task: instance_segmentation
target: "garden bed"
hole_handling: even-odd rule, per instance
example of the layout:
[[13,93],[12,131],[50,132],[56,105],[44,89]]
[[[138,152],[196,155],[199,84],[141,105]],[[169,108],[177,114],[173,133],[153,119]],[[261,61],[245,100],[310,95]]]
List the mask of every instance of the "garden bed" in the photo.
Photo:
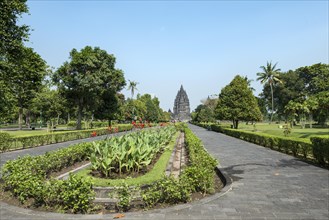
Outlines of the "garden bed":
[[[113,138],[109,140],[75,145],[71,147],[52,152],[42,156],[33,157],[29,156],[8,162],[3,166],[2,200],[10,203],[18,201],[25,207],[73,213],[96,213],[107,208],[109,212],[116,210],[125,211],[137,208],[151,208],[188,202],[218,191],[223,184],[214,171],[217,163],[204,149],[201,142],[188,128],[183,126],[176,129],[183,130],[186,136],[185,143],[189,159],[184,170],[177,178],[164,176],[165,170],[171,155],[177,156],[173,148],[177,136],[169,139],[168,132],[152,131],[129,136]],[[136,143],[140,143],[139,151],[148,150],[160,153],[164,148],[164,152],[151,170],[144,175],[136,178],[129,178],[111,181],[116,190],[113,197],[95,199],[95,190],[98,186],[88,177],[83,177],[73,174],[65,180],[47,179],[60,174],[70,168],[86,165],[88,157],[92,163],[92,170],[99,169],[98,163],[106,162],[103,153],[108,152],[106,146],[111,146],[111,150],[115,149],[115,143],[126,145],[124,152],[132,152]],[[100,169],[107,177],[113,172],[122,173],[142,170],[144,166],[121,167],[116,163],[109,166],[110,171]],[[167,143],[163,149],[162,143],[155,143],[158,139]],[[158,148],[147,149],[150,142]],[[161,171],[156,167],[158,163],[162,166]],[[102,207],[96,204],[103,199]],[[149,165],[149,161],[145,164],[142,159],[140,164]],[[116,153],[112,152],[111,158],[115,158]],[[153,176],[146,178],[154,170]],[[143,140],[152,141],[143,143]],[[138,183],[137,179],[144,180]],[[160,135],[165,135],[163,140]],[[107,182],[105,186],[111,186]],[[12,194],[9,198],[8,193]],[[128,148],[132,144],[132,148]]]

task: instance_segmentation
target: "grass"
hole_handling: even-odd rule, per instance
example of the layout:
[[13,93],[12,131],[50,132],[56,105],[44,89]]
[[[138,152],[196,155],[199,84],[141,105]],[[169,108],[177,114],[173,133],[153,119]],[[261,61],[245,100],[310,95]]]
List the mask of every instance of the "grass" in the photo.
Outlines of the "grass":
[[89,175],[91,171],[91,167],[86,168],[76,173],[79,176],[85,178],[91,178],[93,183],[93,186],[100,186],[104,187],[109,186],[120,186],[124,184],[125,183],[131,186],[146,185],[161,179],[162,178],[164,174],[169,160],[173,150],[179,133],[177,132],[173,137],[169,144],[168,148],[166,149],[159,159],[155,164],[152,170],[145,174],[145,175],[134,178],[118,179],[111,179],[97,178],[90,175]]
[[48,130],[16,130],[14,131],[5,131],[5,132],[10,134],[11,136],[15,137],[32,136],[44,134],[50,133],[46,131]]
[[[306,128],[302,129],[300,125],[295,125],[292,129],[290,134],[289,137],[300,138],[300,139],[309,140],[311,136],[328,136],[329,134],[329,129],[327,128],[320,128],[316,127],[311,129],[312,128]],[[285,125],[283,124],[276,124],[260,123],[256,123],[256,132],[267,134],[275,136],[284,137],[283,128],[279,127]],[[254,126],[250,124],[246,125],[246,123],[239,123],[239,130],[253,131],[254,130]]]

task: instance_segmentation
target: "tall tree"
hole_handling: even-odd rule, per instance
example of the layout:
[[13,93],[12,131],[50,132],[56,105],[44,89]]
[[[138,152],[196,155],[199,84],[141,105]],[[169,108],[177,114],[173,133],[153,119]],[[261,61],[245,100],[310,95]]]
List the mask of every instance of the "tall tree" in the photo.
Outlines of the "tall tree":
[[230,83],[230,84],[224,87],[221,91],[218,98],[218,103],[216,109],[218,119],[223,120],[232,120],[233,124],[233,128],[238,129],[238,124],[240,120],[251,121],[258,121],[262,119],[262,115],[259,109],[257,101],[250,88],[249,88],[247,80],[243,77],[237,75]]
[[35,96],[37,92],[41,90],[42,86],[42,82],[47,72],[47,67],[46,63],[32,48],[22,47],[22,51],[21,56],[14,61],[10,59],[9,61],[11,64],[11,74],[7,76],[7,82],[12,93],[15,94],[19,110],[19,128],[22,129],[23,111],[24,108],[28,108],[31,101]]
[[130,90],[131,92],[131,96],[132,100],[135,93],[136,89],[138,92],[137,86],[139,83],[135,81],[131,81],[129,80],[128,79],[129,83],[127,90]]
[[81,129],[81,121],[84,109],[90,111],[95,111],[100,104],[100,100],[105,92],[111,92],[115,94],[125,86],[125,81],[123,71],[115,68],[115,57],[104,50],[102,50],[98,47],[93,48],[89,46],[87,46],[79,51],[73,49],[70,53],[70,61],[63,64],[54,74],[53,79],[62,95],[66,97],[69,101],[74,102],[77,107],[77,129]]
[[264,71],[257,73],[258,78],[256,79],[259,80],[260,80],[262,84],[266,84],[267,82],[270,86],[271,90],[271,100],[272,106],[271,117],[270,122],[272,122],[274,109],[274,101],[273,88],[273,84],[274,84],[281,81],[279,78],[279,71],[281,71],[281,69],[276,69],[276,67],[277,63],[273,65],[272,64],[271,62],[267,62],[267,66],[263,66],[259,67]]
[[21,48],[23,45],[23,41],[26,41],[28,38],[29,27],[26,25],[19,25],[18,19],[25,13],[28,13],[28,8],[26,4],[26,0],[1,0],[0,3],[0,60],[0,64],[1,70],[5,64],[6,66],[6,62],[8,56],[15,57],[19,57],[19,52],[21,52]]

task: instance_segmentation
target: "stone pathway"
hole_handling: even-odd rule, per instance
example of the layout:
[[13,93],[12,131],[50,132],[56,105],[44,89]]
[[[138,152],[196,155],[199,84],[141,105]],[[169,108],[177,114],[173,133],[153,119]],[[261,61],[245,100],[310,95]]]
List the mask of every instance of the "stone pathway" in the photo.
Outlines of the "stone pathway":
[[[140,212],[126,213],[124,219],[329,219],[329,171],[300,161],[293,157],[266,148],[198,127],[191,125],[189,126],[203,142],[207,150],[216,158],[220,161],[220,169],[227,178],[228,184],[220,193],[192,203],[174,206],[169,208]],[[0,219],[113,219],[114,215],[74,215],[40,212],[14,207],[0,202]]]

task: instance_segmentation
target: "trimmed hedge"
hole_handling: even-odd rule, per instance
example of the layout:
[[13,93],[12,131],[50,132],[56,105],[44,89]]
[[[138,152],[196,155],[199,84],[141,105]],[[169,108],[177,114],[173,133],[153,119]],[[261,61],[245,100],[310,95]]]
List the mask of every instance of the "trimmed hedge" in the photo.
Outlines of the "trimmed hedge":
[[312,156],[318,164],[323,165],[329,164],[329,149],[328,145],[329,141],[329,137],[311,137],[311,141],[305,141],[298,138],[288,137],[280,137],[267,134],[263,134],[252,132],[240,130],[232,129],[215,124],[194,123],[196,125],[237,138],[253,143],[283,152],[287,154],[290,154],[296,157],[301,157],[307,160],[312,160]]
[[92,190],[92,185],[89,179],[84,179],[78,178],[74,175],[71,175],[68,180],[55,180],[53,179],[47,180],[50,173],[55,171],[59,171],[63,168],[72,165],[77,162],[86,160],[91,148],[92,143],[82,143],[73,146],[48,153],[44,155],[34,157],[28,156],[9,161],[2,167],[2,178],[4,182],[4,189],[9,191],[23,203],[30,199],[32,199],[34,205],[39,206],[50,206],[59,207],[64,210],[74,213],[86,213],[91,206],[94,197],[94,193]]
[[95,136],[106,135],[106,134],[118,132],[130,130],[132,129],[132,125],[128,124],[120,124],[115,127],[93,129],[73,131],[57,132],[52,132],[48,134],[44,134],[31,136],[11,137],[10,140],[6,139],[0,134],[0,143],[2,143],[0,146],[0,151],[5,151],[15,149],[19,149],[30,148],[45,145],[56,143],[63,142],[91,137],[94,131]]
[[142,192],[143,201],[147,207],[152,207],[157,204],[161,203],[174,204],[181,202],[187,202],[191,200],[191,193],[198,192],[205,193],[214,193],[215,190],[214,185],[214,179],[215,171],[214,169],[218,163],[213,157],[211,157],[205,149],[201,141],[186,125],[176,124],[176,130],[182,130],[185,134],[185,143],[189,158],[189,162],[177,180],[172,177],[165,177],[151,186],[150,188]]
[[327,137],[311,137],[311,139],[313,146],[313,154],[314,158],[318,161],[319,164],[324,165],[329,163],[329,136]]

